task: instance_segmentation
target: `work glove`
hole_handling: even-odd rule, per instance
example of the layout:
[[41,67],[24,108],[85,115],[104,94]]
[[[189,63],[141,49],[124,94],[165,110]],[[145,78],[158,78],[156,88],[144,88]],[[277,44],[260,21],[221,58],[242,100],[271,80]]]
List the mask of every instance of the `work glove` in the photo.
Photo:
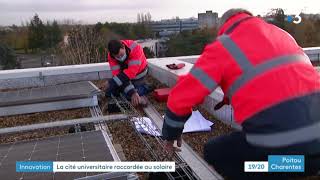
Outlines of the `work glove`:
[[185,65],[186,64],[182,63],[177,64],[173,63],[174,64],[169,64],[165,66],[168,67],[170,69],[175,70],[183,68]]
[[131,97],[131,102],[133,106],[137,106],[139,105],[143,107],[146,107],[147,106],[147,102],[145,98],[140,96],[139,95],[137,92],[134,92]]

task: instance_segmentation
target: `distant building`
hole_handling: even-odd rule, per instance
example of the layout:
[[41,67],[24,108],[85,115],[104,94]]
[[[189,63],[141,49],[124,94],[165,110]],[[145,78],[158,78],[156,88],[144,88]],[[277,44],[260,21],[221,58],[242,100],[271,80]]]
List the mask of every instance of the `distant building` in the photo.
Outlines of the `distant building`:
[[137,40],[136,42],[140,44],[142,48],[146,47],[148,48],[154,53],[155,57],[163,57],[168,49],[165,43],[167,39],[161,38],[163,39],[151,39]]
[[202,28],[209,28],[218,26],[218,13],[214,12],[214,13],[211,11],[206,11],[206,13],[198,13],[198,19],[199,27]]
[[152,31],[158,33],[161,37],[165,37],[174,34],[182,32],[180,31],[190,30],[194,30],[196,29],[208,27],[208,28],[215,27],[218,25],[218,13],[210,11],[206,11],[206,13],[200,13],[198,14],[198,18],[176,19],[164,20],[152,22],[150,24]]
[[198,29],[199,28],[198,21],[196,18],[191,18],[187,19],[180,19],[164,20],[153,22],[150,24],[153,31],[159,33],[160,36],[167,36],[172,34],[181,32],[181,31]]
[[13,28],[6,26],[4,27],[0,27],[0,31],[10,32],[14,31]]
[[179,33],[178,31],[172,31],[165,30],[158,32],[160,37],[167,37],[171,35]]

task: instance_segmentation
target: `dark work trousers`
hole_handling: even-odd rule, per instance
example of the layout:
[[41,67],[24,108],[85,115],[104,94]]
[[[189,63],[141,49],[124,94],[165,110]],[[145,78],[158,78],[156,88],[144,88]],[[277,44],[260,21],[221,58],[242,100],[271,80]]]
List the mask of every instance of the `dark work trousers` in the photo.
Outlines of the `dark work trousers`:
[[[247,179],[286,179],[294,177],[298,177],[311,175],[315,175],[320,169],[320,153],[310,154],[305,152],[311,152],[317,149],[320,149],[320,140],[302,144],[292,146],[284,148],[278,148],[274,149],[261,147],[256,147],[251,145],[246,141],[245,136],[243,132],[233,132],[233,133],[215,138],[208,141],[204,148],[204,157],[207,162],[214,167],[217,172],[228,179],[234,179],[238,180]],[[305,173],[278,173],[244,172],[244,161],[268,161],[268,155],[305,155]]]
[[[248,143],[245,136],[245,133],[262,134],[270,134],[280,132],[286,132],[293,130],[297,127],[306,127],[320,122],[320,111],[319,107],[320,101],[320,93],[312,93],[304,96],[291,99],[268,108],[251,117],[242,123],[243,131],[239,132],[234,132],[228,135],[218,137],[211,140],[205,145],[204,152],[204,156],[207,162],[213,166],[218,172],[230,179],[271,179],[285,179],[291,176],[303,176],[315,174],[320,170],[320,139],[315,140],[303,143],[273,148],[261,145],[253,145]],[[268,161],[268,155],[305,155],[305,173],[262,173],[250,172],[244,173],[244,161]],[[298,134],[297,136],[304,136],[304,134]],[[275,142],[281,139],[274,139]],[[315,133],[320,133],[320,129],[318,132],[312,132]]]
[[[150,87],[147,86],[145,82],[145,78],[142,78],[138,80],[133,80],[131,81],[135,88],[138,94],[141,96],[148,94],[151,90]],[[106,97],[111,97],[111,94],[115,96],[119,96],[122,91],[123,91],[122,87],[117,86],[116,84],[111,82],[112,80],[113,79],[109,80],[109,85],[107,90],[106,91]],[[123,93],[128,100],[131,100],[131,97],[129,97],[124,93]]]

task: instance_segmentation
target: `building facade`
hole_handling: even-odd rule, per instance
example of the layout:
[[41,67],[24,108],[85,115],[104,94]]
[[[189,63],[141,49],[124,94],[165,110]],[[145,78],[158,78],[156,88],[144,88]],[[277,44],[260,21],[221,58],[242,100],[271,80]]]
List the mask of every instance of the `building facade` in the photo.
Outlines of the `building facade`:
[[198,21],[196,18],[190,18],[188,19],[180,19],[164,20],[153,22],[150,24],[153,31],[154,32],[158,33],[162,36],[170,35],[172,34],[181,32],[181,31],[198,29],[199,28]]
[[155,57],[164,57],[165,54],[168,49],[166,45],[166,41],[169,39],[161,38],[163,39],[151,39],[137,40],[136,42],[140,44],[142,48],[146,47],[148,48],[154,53]]
[[199,27],[202,28],[209,28],[216,27],[218,26],[218,22],[219,18],[218,17],[218,13],[210,11],[206,11],[206,13],[198,13],[198,19]]

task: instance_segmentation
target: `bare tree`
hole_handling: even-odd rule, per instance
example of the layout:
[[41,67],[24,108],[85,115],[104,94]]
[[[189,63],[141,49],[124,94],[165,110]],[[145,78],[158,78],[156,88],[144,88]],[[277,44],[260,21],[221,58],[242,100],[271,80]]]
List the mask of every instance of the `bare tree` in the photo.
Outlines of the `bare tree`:
[[137,23],[141,23],[141,19],[140,14],[139,12],[137,15]]
[[61,54],[64,56],[63,64],[82,64],[95,63],[100,62],[103,58],[101,53],[99,53],[99,49],[104,43],[103,38],[100,37],[99,32],[98,32],[92,27],[80,25],[79,25],[75,27],[70,31],[65,39],[68,42],[60,45]]
[[151,22],[151,15],[149,12],[145,14],[143,13],[138,13],[137,16],[137,23],[146,23]]
[[145,21],[145,17],[143,13],[140,14],[141,18],[141,22],[144,23]]
[[145,23],[146,23],[150,22],[148,21],[148,17],[147,14],[144,15],[145,19]]
[[147,15],[147,21],[150,22],[151,22],[152,18],[150,12],[148,12]]

